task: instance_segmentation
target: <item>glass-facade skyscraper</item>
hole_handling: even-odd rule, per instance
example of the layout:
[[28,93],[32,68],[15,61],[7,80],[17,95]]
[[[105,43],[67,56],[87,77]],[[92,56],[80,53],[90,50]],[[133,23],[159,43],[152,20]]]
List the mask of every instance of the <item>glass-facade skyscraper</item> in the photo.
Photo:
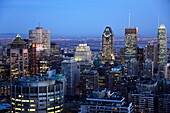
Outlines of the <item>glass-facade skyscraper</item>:
[[133,58],[137,59],[137,53],[138,49],[137,51],[138,45],[138,28],[126,28],[125,31],[125,63],[126,63],[132,59]]
[[112,31],[111,27],[109,27],[107,26],[104,31],[102,37],[102,55],[103,63],[109,62],[107,63],[113,64],[114,56],[114,35]]
[[161,24],[158,28],[158,65],[162,63],[167,63],[167,42],[166,33],[166,29],[165,25]]

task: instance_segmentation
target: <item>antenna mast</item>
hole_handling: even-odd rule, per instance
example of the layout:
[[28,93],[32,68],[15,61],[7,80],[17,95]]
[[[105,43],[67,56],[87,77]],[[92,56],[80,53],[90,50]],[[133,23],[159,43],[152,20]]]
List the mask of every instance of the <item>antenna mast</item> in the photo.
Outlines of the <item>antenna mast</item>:
[[129,11],[129,19],[128,26],[130,29],[130,21],[131,13]]
[[159,28],[160,20],[160,16],[158,14],[158,26]]

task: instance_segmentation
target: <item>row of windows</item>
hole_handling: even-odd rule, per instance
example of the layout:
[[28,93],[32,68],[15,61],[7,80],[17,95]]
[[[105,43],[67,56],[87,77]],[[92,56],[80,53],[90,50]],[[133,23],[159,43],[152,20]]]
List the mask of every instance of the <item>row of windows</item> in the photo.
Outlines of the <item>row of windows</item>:
[[[29,87],[31,88],[27,87],[16,87],[16,89],[14,85],[12,88],[12,92],[16,92],[29,93],[29,92],[32,93],[38,93],[38,87]],[[48,86],[50,87],[39,87],[39,93],[46,93],[48,89],[48,92],[51,92],[63,90],[59,87],[61,86],[55,86],[57,87],[53,86]]]

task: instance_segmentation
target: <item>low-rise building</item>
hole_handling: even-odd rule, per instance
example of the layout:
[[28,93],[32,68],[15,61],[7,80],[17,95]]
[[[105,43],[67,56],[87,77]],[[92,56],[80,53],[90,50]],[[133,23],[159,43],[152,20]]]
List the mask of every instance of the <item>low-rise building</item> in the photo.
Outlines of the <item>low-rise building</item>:
[[109,91],[105,89],[97,89],[93,91],[93,96],[88,98],[86,98],[86,102],[84,102],[81,106],[80,111],[81,109],[80,113],[107,113],[105,112],[110,113],[134,113],[133,110],[133,108],[132,103],[127,103],[125,102],[125,98],[118,94],[118,93]]
[[57,81],[56,77],[53,76],[49,78],[45,77],[34,77],[22,78],[12,84],[11,91],[11,112],[29,113],[33,113],[38,112],[38,113],[50,112],[60,113],[63,109],[64,97],[63,84],[59,81]]

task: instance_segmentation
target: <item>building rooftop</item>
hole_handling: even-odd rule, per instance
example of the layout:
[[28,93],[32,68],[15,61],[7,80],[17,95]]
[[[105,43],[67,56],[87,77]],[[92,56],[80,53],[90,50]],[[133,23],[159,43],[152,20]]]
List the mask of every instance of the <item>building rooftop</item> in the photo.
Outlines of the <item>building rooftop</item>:
[[110,92],[112,91],[105,89],[107,88],[98,88],[100,89],[95,89],[93,92],[93,93],[92,97],[88,98],[87,99],[87,100],[100,101],[115,102],[122,102],[125,100],[124,96],[123,98],[119,92]]
[[111,68],[111,71],[121,71],[122,70],[122,66],[118,65],[120,66],[114,67],[116,68]]
[[53,76],[49,77],[45,76],[28,76],[30,77],[25,77],[21,78],[17,81],[12,84],[14,85],[29,86],[46,86],[55,84],[57,81],[58,83],[60,82],[56,80],[59,78],[57,76]]
[[55,77],[57,79],[65,78],[66,77],[62,74],[57,74],[51,77]]
[[1,104],[0,105],[0,110],[6,109],[10,108],[11,105],[7,103],[3,103]]
[[166,28],[164,24],[161,24],[159,27],[159,28],[164,29]]
[[96,74],[97,72],[97,70],[85,70],[84,69],[83,74]]
[[12,42],[12,44],[22,44],[20,45],[24,44],[23,45],[27,43],[22,39],[21,38],[21,37],[18,33],[15,38]]

